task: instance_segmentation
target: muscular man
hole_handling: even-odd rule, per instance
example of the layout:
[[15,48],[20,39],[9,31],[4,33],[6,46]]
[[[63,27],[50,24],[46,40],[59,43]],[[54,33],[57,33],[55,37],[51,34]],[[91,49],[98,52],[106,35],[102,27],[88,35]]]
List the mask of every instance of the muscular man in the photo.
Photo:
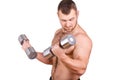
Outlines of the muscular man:
[[[55,35],[52,41],[52,48],[51,50],[55,56],[53,58],[49,59],[43,57],[42,52],[37,52],[37,59],[42,62],[46,64],[48,64],[52,65],[52,68],[50,80],[79,80],[80,76],[84,74],[86,70],[90,55],[92,47],[92,42],[88,35],[87,34],[81,27],[78,23],[77,21],[78,19],[79,13],[77,9],[76,4],[71,0],[63,0],[59,3],[58,8],[58,16],[60,23],[62,27],[55,32]],[[75,38],[76,39],[76,43],[75,45],[70,47],[66,49],[62,49],[59,45],[59,42],[61,38],[68,34],[72,34]],[[22,48],[25,50],[26,49],[30,46],[31,46],[29,42],[30,41],[24,41]]]

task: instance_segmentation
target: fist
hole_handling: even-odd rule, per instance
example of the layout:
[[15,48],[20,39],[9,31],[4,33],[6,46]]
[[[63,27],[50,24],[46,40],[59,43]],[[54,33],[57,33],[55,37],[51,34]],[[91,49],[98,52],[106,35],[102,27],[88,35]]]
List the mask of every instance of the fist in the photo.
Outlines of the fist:
[[25,51],[28,47],[32,47],[31,46],[29,42],[29,40],[24,40],[22,45],[22,49]]
[[54,55],[58,57],[61,57],[62,55],[66,55],[65,54],[64,48],[63,50],[59,45],[55,44],[57,45],[52,46],[51,50]]

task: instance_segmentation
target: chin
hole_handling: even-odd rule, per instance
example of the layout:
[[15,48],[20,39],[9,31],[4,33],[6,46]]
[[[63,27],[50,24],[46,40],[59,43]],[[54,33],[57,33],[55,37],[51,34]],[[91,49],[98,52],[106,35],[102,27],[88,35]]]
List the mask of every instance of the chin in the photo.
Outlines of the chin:
[[68,33],[72,31],[71,29],[67,30],[63,30],[64,33]]

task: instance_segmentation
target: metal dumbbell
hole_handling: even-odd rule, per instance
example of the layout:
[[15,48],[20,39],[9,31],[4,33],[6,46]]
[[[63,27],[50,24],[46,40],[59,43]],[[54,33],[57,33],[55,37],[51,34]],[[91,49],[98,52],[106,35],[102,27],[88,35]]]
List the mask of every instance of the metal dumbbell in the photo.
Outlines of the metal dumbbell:
[[[28,47],[25,51],[27,55],[29,58],[30,59],[32,59],[36,58],[37,54],[34,48],[32,47]],[[23,43],[26,39],[26,41],[29,40],[25,34],[21,34],[18,38],[18,42],[19,41],[22,46],[23,44]]]
[[64,37],[60,40],[60,47],[64,48],[62,49],[69,48],[71,46],[73,46],[76,42],[75,38],[73,37],[75,36],[68,34],[70,35],[68,35]]
[[[76,42],[76,41],[73,35],[68,35],[66,36],[61,39],[59,44],[61,48],[66,49],[64,48],[69,48],[69,47],[74,45]],[[43,56],[45,57],[49,57],[50,58],[54,56],[54,55],[51,50],[52,47],[49,47],[43,51]]]

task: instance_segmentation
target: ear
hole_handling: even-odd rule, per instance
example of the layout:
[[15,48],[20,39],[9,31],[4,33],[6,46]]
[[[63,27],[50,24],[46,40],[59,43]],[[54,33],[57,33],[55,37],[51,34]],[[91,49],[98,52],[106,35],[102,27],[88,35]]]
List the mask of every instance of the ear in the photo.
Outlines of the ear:
[[79,11],[77,11],[77,18],[79,15]]
[[59,12],[57,12],[58,18],[59,16]]

